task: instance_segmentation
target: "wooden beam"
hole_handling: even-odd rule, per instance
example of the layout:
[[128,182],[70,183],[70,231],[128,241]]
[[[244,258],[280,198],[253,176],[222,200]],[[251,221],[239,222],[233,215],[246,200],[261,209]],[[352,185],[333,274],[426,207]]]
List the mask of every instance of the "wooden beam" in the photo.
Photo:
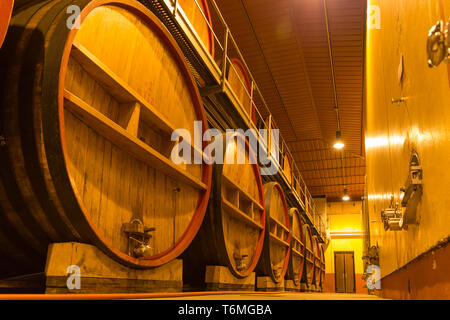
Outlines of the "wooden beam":
[[224,175],[222,175],[223,179],[223,180],[225,183],[226,184],[237,190],[240,194],[242,196],[249,201],[250,201],[255,205],[256,205],[259,210],[264,210],[263,206],[255,199],[249,194],[245,191],[239,186]]
[[201,190],[206,190],[207,186],[200,180],[184,170],[181,169],[172,162],[157,151],[135,137],[124,129],[119,125],[101,113],[67,90],[64,90],[65,107],[81,120],[98,133],[123,150],[127,152],[139,160],[179,181]]
[[283,229],[288,233],[290,232],[289,228],[288,228],[285,226],[280,222],[276,219],[274,217],[270,216],[270,219]]
[[289,243],[281,239],[275,235],[271,233],[269,234],[271,239],[272,240],[276,241],[274,242],[280,245],[285,247],[289,247],[290,246]]
[[170,123],[168,119],[139,94],[88,50],[76,41],[74,41],[71,53],[71,55],[84,69],[88,73],[97,81],[101,84],[103,88],[122,104],[127,103],[137,102],[142,106],[141,111],[143,120],[153,124],[166,133],[171,135],[176,128]]
[[261,230],[264,228],[260,224],[243,212],[238,208],[223,197],[222,198],[222,202],[225,210],[229,213],[235,218],[242,221],[243,222],[252,227]]

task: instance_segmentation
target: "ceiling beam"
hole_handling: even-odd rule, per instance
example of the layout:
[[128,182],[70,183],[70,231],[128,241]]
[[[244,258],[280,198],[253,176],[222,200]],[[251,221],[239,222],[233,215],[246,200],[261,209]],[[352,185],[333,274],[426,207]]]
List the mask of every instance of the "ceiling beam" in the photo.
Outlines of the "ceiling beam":
[[272,71],[268,62],[262,46],[254,28],[253,24],[246,6],[244,0],[241,0],[241,4],[246,16],[251,29],[253,35],[260,51],[263,58],[268,71],[272,80],[274,86],[278,95],[283,109],[287,117],[288,122],[290,126],[290,128],[296,139],[298,138],[293,125],[291,119],[288,114],[288,111],[284,102],[276,81]]
[[313,109],[315,118],[319,127],[320,137],[324,138],[323,132],[316,104],[313,93],[309,75],[308,70],[305,59],[302,45],[299,38],[300,36],[300,32],[295,15],[298,9],[297,5],[298,1],[288,1],[291,9],[290,20],[294,26],[295,32],[295,39],[300,58],[303,66],[305,78],[308,90],[309,95],[311,100],[311,104]]

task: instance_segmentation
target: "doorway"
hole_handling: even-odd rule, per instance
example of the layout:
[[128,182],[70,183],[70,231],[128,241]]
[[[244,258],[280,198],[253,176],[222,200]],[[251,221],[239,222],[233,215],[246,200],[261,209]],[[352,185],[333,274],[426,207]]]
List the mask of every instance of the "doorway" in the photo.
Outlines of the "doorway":
[[355,273],[354,252],[334,252],[335,270],[335,289],[337,293],[356,293],[355,277]]

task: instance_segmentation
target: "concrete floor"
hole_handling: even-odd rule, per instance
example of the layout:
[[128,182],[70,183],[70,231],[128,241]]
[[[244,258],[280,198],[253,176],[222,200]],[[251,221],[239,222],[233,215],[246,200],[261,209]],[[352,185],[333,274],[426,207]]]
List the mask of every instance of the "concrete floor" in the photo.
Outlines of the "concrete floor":
[[381,298],[372,295],[358,294],[349,294],[327,293],[272,293],[232,293],[228,294],[224,293],[216,294],[209,294],[203,295],[201,294],[189,296],[174,297],[155,300],[382,300]]

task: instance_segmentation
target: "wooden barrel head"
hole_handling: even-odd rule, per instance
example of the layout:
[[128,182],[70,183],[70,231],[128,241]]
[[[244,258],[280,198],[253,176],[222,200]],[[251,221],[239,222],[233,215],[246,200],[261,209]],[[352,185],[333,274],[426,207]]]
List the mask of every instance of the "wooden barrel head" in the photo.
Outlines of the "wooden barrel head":
[[321,287],[323,287],[323,283],[325,276],[326,269],[325,260],[325,255],[324,244],[320,244],[321,260],[321,268],[320,279],[320,283]]
[[293,167],[291,158],[287,152],[284,154],[283,165],[283,171],[286,177],[288,182],[292,185],[293,177]]
[[0,49],[2,45],[6,35],[8,29],[12,11],[13,9],[14,4],[14,0],[4,0],[0,1]]
[[320,247],[320,243],[318,238],[315,234],[313,237],[313,241],[314,261],[314,282],[316,286],[319,286],[321,282],[322,264],[322,257]]
[[[203,128],[208,128],[195,85],[179,50],[158,20],[142,6],[129,2],[129,8],[107,3],[83,14],[80,31],[72,33],[67,43],[68,62],[67,67],[61,74],[64,85],[64,115],[60,119],[65,133],[64,142],[66,162],[73,187],[81,207],[93,230],[109,245],[127,256],[129,248],[129,238],[122,228],[133,220],[142,222],[145,227],[155,228],[149,243],[153,249],[152,256],[142,260],[144,265],[159,265],[174,258],[183,251],[196,234],[205,211],[208,178],[207,166],[194,164],[175,166],[170,159],[174,144],[169,137],[176,128],[187,129],[193,138],[195,121],[203,121]],[[87,112],[94,121],[83,118]],[[104,130],[105,122],[110,128]]]
[[258,267],[258,273],[266,276],[270,276],[277,283],[283,279],[287,271],[289,260],[291,237],[289,215],[283,190],[279,184],[274,182],[271,182],[264,185],[265,210],[266,214],[266,224],[265,237],[263,251]]
[[243,63],[238,59],[233,59],[231,62],[231,66],[228,67],[228,75],[227,79],[230,86],[238,99],[242,105],[249,118],[252,122],[256,124],[256,107],[253,101],[252,102],[251,91],[252,89],[250,79]]
[[303,275],[303,280],[308,286],[312,285],[314,278],[314,264],[315,260],[314,251],[314,244],[311,229],[309,225],[305,224],[303,227],[304,238],[305,250],[305,263]]
[[[36,27],[40,32],[15,32],[17,51],[12,50],[14,43],[8,43],[9,51],[14,52],[7,64],[12,71],[19,66],[22,60],[14,58],[33,52],[34,57],[23,66],[21,75],[10,72],[4,85],[11,93],[3,102],[3,124],[8,140],[8,155],[0,159],[9,165],[15,176],[2,180],[9,195],[16,192],[16,197],[8,197],[12,204],[6,217],[26,242],[42,254],[51,242],[79,241],[94,244],[114,259],[130,267],[143,268],[158,266],[173,260],[185,250],[199,230],[206,210],[211,184],[212,166],[204,164],[175,164],[170,155],[175,144],[170,140],[174,129],[186,129],[193,137],[195,121],[199,121],[205,131],[208,126],[198,90],[181,51],[162,23],[147,9],[137,1],[125,0],[83,0],[78,3],[81,9],[80,28],[67,29],[67,7],[73,3],[69,0],[58,0],[36,3],[13,18],[25,28]],[[193,155],[202,153],[198,147],[188,146]],[[14,212],[19,218],[12,219]]]
[[257,156],[243,136],[239,134],[234,134],[226,141],[224,154],[225,162],[221,168],[222,173],[220,187],[221,221],[221,230],[223,234],[230,269],[234,275],[241,278],[250,275],[254,270],[259,260],[263,245],[265,225],[264,196],[263,187],[259,167],[256,160]]
[[195,31],[202,41],[208,50],[212,57],[214,57],[214,35],[212,29],[212,21],[208,4],[206,0],[178,0],[178,2],[189,21],[193,27]]
[[304,259],[305,249],[304,242],[303,225],[300,211],[296,208],[292,208],[288,211],[292,221],[291,228],[291,252],[289,266],[288,270],[289,278],[293,280],[296,285],[299,285],[302,277],[304,264],[305,260]]

